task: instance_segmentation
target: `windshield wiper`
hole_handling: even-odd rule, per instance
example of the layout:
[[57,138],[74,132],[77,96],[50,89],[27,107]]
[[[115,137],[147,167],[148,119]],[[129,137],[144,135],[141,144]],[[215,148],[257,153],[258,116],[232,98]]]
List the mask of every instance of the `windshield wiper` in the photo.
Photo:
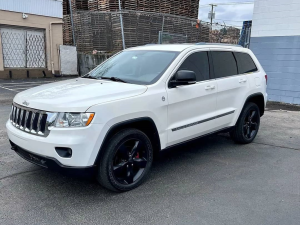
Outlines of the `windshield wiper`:
[[127,83],[127,82],[119,78],[115,77],[101,77],[101,79],[106,79],[119,82]]
[[88,74],[81,77],[84,78],[95,79],[99,79]]

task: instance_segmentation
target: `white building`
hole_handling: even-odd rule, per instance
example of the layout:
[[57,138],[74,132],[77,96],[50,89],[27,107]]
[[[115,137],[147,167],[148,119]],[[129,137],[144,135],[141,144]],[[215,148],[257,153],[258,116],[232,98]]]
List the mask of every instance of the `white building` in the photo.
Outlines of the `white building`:
[[269,100],[295,104],[300,104],[300,0],[255,0],[250,49],[254,52],[264,68],[268,76],[268,88]]

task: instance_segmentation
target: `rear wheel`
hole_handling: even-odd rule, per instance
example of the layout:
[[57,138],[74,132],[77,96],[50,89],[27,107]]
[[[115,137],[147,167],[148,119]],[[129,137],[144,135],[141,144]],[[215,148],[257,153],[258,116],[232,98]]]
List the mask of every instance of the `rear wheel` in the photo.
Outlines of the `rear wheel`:
[[234,128],[230,133],[231,136],[234,141],[238,143],[245,144],[251,143],[255,138],[258,132],[260,123],[260,112],[258,107],[255,103],[249,102],[251,103],[247,103],[247,104],[242,111],[240,116],[235,127]]
[[144,182],[148,175],[149,174],[153,159],[153,151],[151,143],[148,137],[142,132],[136,129],[125,129],[114,135],[108,142],[101,157],[97,179],[101,185],[113,191],[122,192],[131,190],[137,187]]

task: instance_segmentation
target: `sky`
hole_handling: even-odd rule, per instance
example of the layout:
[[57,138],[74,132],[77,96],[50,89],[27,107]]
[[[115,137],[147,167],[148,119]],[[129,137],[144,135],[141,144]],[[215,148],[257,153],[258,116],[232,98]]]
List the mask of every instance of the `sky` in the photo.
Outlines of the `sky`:
[[[248,20],[252,20],[253,10],[254,4],[244,4],[226,5],[222,5],[220,4],[229,3],[246,3],[252,2],[255,0],[200,0],[199,9],[199,19],[203,21],[210,21],[208,18],[208,14],[211,9],[211,6],[206,6],[209,4],[214,4],[218,5],[218,6],[214,8],[215,14],[216,13],[214,22],[217,22],[223,24],[229,25],[241,28],[242,26],[242,21]],[[219,3],[220,5],[217,4]]]

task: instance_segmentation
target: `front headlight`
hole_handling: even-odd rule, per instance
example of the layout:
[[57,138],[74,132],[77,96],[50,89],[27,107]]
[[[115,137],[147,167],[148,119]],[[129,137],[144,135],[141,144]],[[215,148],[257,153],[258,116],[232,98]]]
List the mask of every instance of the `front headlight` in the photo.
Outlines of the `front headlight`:
[[59,128],[78,127],[84,127],[89,125],[93,119],[94,117],[94,113],[58,113],[57,119],[56,120],[54,126]]

